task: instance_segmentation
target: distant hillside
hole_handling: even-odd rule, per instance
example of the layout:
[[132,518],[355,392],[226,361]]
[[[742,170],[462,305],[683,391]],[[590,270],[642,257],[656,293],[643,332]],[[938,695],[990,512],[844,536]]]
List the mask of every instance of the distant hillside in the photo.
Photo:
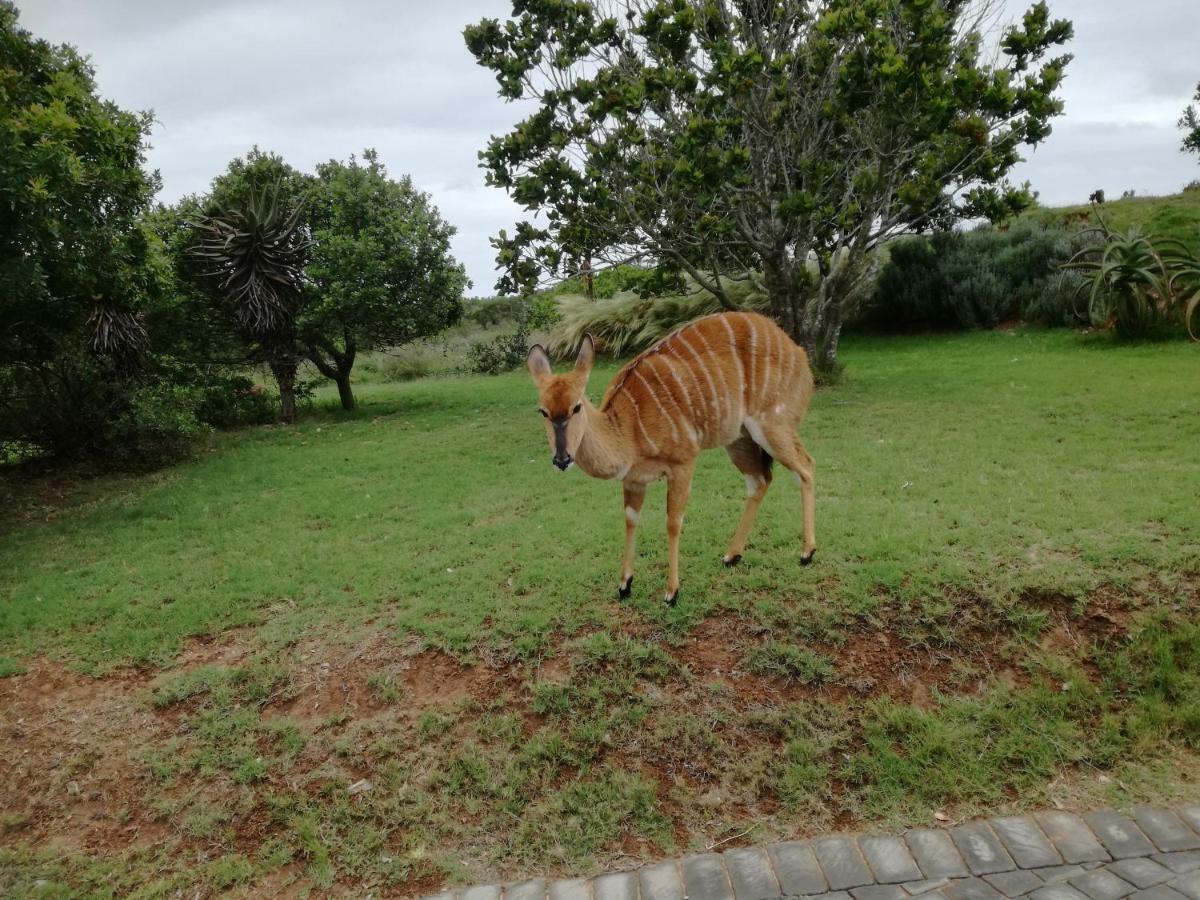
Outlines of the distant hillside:
[[[1122,232],[1133,226],[1149,233],[1182,241],[1196,253],[1200,253],[1200,189],[1192,189],[1176,195],[1122,199],[1110,199],[1097,209],[1111,230]],[[1096,208],[1086,203],[1075,206],[1038,208],[1030,211],[1024,216],[1044,224],[1096,225]]]

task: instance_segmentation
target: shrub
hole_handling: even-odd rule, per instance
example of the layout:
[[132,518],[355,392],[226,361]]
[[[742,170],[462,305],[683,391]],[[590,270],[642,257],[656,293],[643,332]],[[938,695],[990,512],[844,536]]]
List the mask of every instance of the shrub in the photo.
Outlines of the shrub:
[[1047,324],[1061,322],[1066,316],[1061,293],[1046,301],[1046,290],[1060,291],[1063,287],[1057,268],[1071,257],[1079,240],[1067,232],[1021,221],[1005,232],[987,225],[970,232],[943,232],[898,240],[890,246],[890,257],[879,278],[873,297],[862,318],[863,325],[884,330],[989,328],[1016,317],[1028,318],[1031,314]]
[[423,355],[407,354],[387,356],[383,362],[380,369],[383,380],[389,382],[404,382],[426,377],[433,373],[433,367]]
[[469,370],[477,374],[494,375],[515,369],[525,362],[528,352],[528,333],[523,322],[514,332],[500,335],[489,341],[476,341],[470,349]]
[[465,308],[465,318],[483,327],[491,327],[505,323],[518,321],[525,313],[528,301],[520,297],[495,297],[468,301]]
[[43,362],[40,366],[0,369],[0,447],[24,447],[26,454],[74,460],[104,459],[127,467],[155,467],[185,456],[205,429],[197,414],[202,394],[193,386],[170,383],[170,371],[150,371],[135,378],[123,376],[109,363],[80,348]]
[[198,388],[199,396],[196,412],[198,420],[217,428],[233,428],[239,426],[265,424],[273,421],[278,417],[279,407],[275,397],[269,392],[249,378],[241,375],[219,375],[209,379]]

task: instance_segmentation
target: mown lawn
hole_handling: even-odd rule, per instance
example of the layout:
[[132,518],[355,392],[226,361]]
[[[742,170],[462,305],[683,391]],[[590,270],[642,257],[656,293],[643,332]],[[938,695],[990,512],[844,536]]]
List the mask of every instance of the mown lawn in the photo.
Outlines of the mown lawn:
[[[623,523],[619,487],[552,469],[526,375],[362,386],[356,415],[321,406],[297,426],[223,434],[199,460],[158,475],[88,484],[63,505],[19,489],[0,539],[0,671],[9,672],[0,717],[35,753],[56,731],[31,729],[23,697],[49,681],[63,688],[59,714],[103,696],[109,724],[142,723],[106,751],[104,728],[75,730],[47,771],[11,757],[1,775],[33,786],[8,790],[0,837],[0,893],[20,892],[39,879],[90,893],[300,887],[404,894],[450,881],[544,871],[584,873],[614,860],[842,827],[925,822],[982,808],[1170,795],[1191,790],[1200,730],[1200,354],[1182,341],[1118,348],[1104,335],[1016,331],[845,342],[846,380],[819,393],[802,434],[817,463],[817,565],[799,567],[799,489],[781,477],[766,500],[742,567],[725,571],[719,560],[743,503],[743,481],[719,450],[701,458],[683,537],[681,605],[665,609],[664,490],[652,490],[644,514],[634,600],[614,599]],[[598,368],[591,391],[597,398],[616,364]],[[87,801],[93,822],[82,829],[74,805]]]

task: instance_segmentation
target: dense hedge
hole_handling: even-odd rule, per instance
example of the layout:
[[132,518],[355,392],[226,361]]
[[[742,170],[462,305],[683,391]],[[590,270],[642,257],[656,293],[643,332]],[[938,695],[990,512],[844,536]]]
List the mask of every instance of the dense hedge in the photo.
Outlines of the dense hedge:
[[1022,221],[1006,231],[987,226],[968,232],[950,231],[901,239],[892,244],[873,296],[861,319],[861,325],[878,330],[962,329],[991,328],[1003,322],[1019,319],[1050,325],[1063,325],[1075,322],[1080,277],[1059,269],[1078,249],[1083,238],[1078,234]]

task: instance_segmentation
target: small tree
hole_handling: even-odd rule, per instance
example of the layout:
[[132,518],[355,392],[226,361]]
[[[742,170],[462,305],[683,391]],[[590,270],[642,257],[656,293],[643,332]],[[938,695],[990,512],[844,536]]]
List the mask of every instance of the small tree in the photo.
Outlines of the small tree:
[[310,246],[301,203],[287,209],[281,208],[280,184],[260,193],[251,182],[245,204],[204,218],[194,225],[200,237],[192,252],[210,267],[202,275],[214,282],[236,313],[244,334],[257,346],[259,357],[269,366],[279,386],[282,418],[286,422],[295,422],[295,384],[299,358],[297,352],[297,316],[302,295],[303,269]]
[[817,368],[834,370],[841,326],[870,288],[879,245],[895,234],[966,216],[999,219],[1029,206],[1033,194],[1004,180],[1024,145],[1042,141],[1063,104],[1054,96],[1070,56],[1043,58],[1072,35],[1070,22],[1051,20],[1046,4],[1039,1],[1002,37],[1000,62],[988,58],[983,31],[997,5],[989,0],[755,0],[616,0],[611,4],[557,1],[515,4],[511,21],[487,19],[465,29],[466,43],[480,64],[495,72],[502,97],[534,101],[538,109],[508,134],[493,138],[481,158],[490,180],[540,217],[496,238],[502,291],[529,290],[543,275],[570,275],[582,259],[598,257],[610,263],[646,256],[662,270],[684,271],[729,307],[728,278],[750,279],[768,295],[775,318],[808,349]]
[[301,315],[299,334],[304,354],[324,375],[337,383],[343,409],[355,408],[350,376],[357,352],[398,346],[443,330],[461,317],[461,295],[468,283],[462,266],[450,255],[449,242],[455,230],[443,221],[427,195],[414,189],[410,179],[390,180],[374,149],[365,151],[362,162],[352,157],[348,163],[332,161],[318,166],[309,217],[315,242],[308,270],[310,298]]
[[1194,97],[1195,105],[1189,104],[1184,110],[1178,125],[1185,133],[1181,147],[1182,151],[1194,153],[1200,156],[1200,112],[1198,108],[1200,104],[1200,84],[1198,84]]

